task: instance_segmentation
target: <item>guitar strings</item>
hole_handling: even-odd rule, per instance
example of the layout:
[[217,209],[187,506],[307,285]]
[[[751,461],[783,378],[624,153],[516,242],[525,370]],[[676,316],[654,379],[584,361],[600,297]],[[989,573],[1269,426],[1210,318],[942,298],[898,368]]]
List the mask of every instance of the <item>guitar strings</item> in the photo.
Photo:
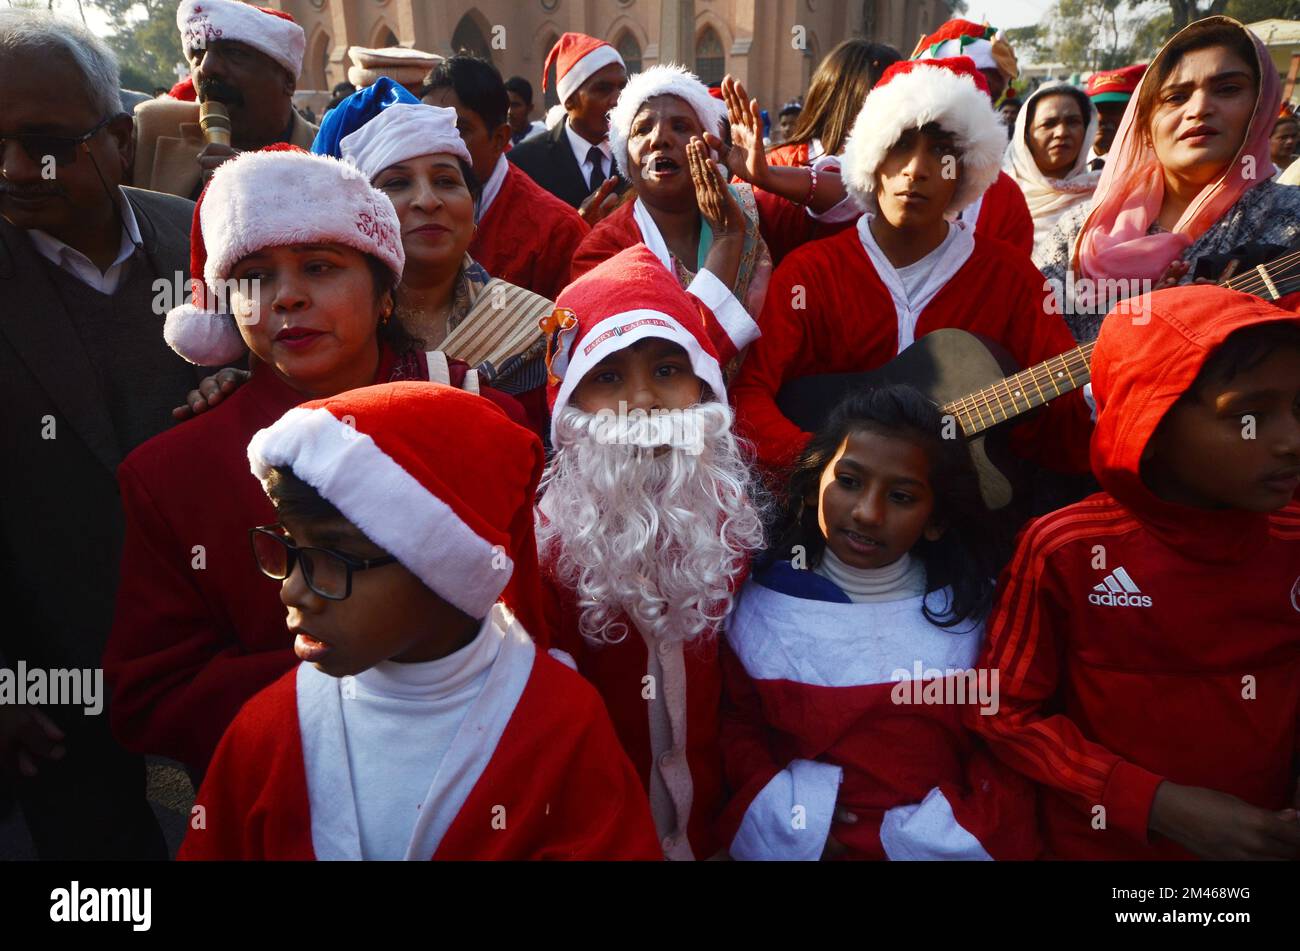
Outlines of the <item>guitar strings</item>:
[[[976,416],[982,428],[988,428],[1076,389],[1082,384],[1075,378],[1076,373],[1088,372],[1091,354],[1096,342],[1090,342],[1067,352],[1056,356],[974,393],[945,405],[944,409],[955,415],[966,415],[973,423]],[[1063,390],[1057,376],[1063,371],[1068,377],[1068,386]],[[1038,394],[1038,402],[1031,388],[1025,383],[1031,383]],[[1010,404],[1015,413],[1007,413],[1006,403]],[[1044,388],[1048,388],[1053,392],[1049,396]],[[1016,391],[1012,392],[1012,383],[1016,384]],[[1002,419],[997,418],[998,411],[1003,414]],[[1023,409],[1018,403],[1028,404]]]
[[[1090,374],[1090,360],[1096,341],[1091,341],[1074,350],[1058,355],[997,382],[988,387],[945,404],[942,409],[955,417],[969,435],[982,431],[1076,389],[1081,385],[1075,378],[1076,371]],[[1265,266],[1266,279],[1256,267],[1223,282],[1221,286],[1256,296],[1273,296],[1279,283],[1285,283],[1300,274],[1300,250],[1281,256]],[[1059,375],[1062,371],[1068,377],[1069,387],[1064,390],[1060,390]],[[1053,390],[1050,396],[1044,391],[1044,385]],[[1012,413],[1007,413],[1006,402],[1011,403]],[[997,419],[997,412],[1002,412],[1002,420]],[[1023,409],[1018,405],[1020,401],[1027,405]]]

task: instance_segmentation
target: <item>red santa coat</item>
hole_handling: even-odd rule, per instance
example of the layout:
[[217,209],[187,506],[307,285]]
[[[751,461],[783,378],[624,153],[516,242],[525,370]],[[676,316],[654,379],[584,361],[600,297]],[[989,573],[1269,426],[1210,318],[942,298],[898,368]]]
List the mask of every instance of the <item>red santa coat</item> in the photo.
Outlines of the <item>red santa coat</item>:
[[[1033,786],[991,758],[961,723],[961,711],[983,703],[972,669],[984,630],[978,622],[942,629],[924,619],[921,596],[880,603],[851,604],[828,580],[785,564],[775,566],[784,576],[781,586],[747,583],[729,622],[723,654],[725,697],[722,736],[728,783],[736,791],[721,821],[721,832],[736,859],[819,859],[830,835],[847,848],[849,859],[1032,859],[1038,850]],[[837,600],[821,600],[812,589],[795,593],[777,587],[813,589],[813,582],[833,589]],[[857,823],[832,822],[836,804],[857,816]],[[943,611],[945,592],[927,595],[932,610]]]
[[964,210],[961,216],[962,220],[976,220],[976,235],[998,239],[1023,252],[1027,259],[1033,253],[1033,221],[1023,194],[1016,181],[1004,172],[999,172],[998,178],[975,204]]
[[[763,334],[752,346],[730,390],[737,417],[738,432],[755,443],[760,464],[773,470],[789,466],[799,457],[809,437],[780,413],[774,398],[785,383],[808,375],[866,371],[882,366],[913,341],[936,329],[952,327],[983,335],[1001,345],[1025,368],[1077,346],[1062,318],[1048,309],[1054,301],[1034,265],[1002,242],[975,236],[954,241],[930,274],[929,287],[938,289],[915,306],[906,299],[896,273],[875,247],[864,216],[855,228],[796,250],[774,273],[759,323]],[[1086,472],[1090,412],[1078,391],[1052,401],[1046,412],[1015,429],[1011,447],[1047,467],[1066,472]]]
[[580,673],[593,684],[604,701],[616,733],[648,794],[652,789],[652,773],[657,771],[665,780],[676,816],[688,815],[685,831],[679,825],[659,830],[663,853],[670,857],[705,859],[714,856],[725,844],[718,838],[716,822],[725,799],[719,738],[719,711],[721,688],[717,635],[711,632],[687,644],[660,644],[657,648],[661,677],[653,684],[654,694],[667,704],[672,725],[672,748],[656,751],[652,743],[648,711],[647,679],[650,668],[649,646],[629,617],[620,617],[630,634],[617,644],[595,646],[580,634],[576,596],[543,565],[545,582],[551,597],[551,628],[555,635],[554,646],[572,656]]
[[[484,684],[442,760],[411,835],[408,858],[450,860],[658,860],[662,858],[645,797],[594,690],[576,674],[538,650],[518,623],[508,623],[498,632],[504,639]],[[183,860],[294,860],[362,858],[342,722],[340,682],[303,663],[254,696],[242,709],[221,741],[195,803],[203,808],[204,828],[191,828],[177,857]]]
[[[114,620],[104,655],[105,676],[113,692],[111,727],[122,745],[135,752],[169,756],[201,775],[224,731],[245,701],[296,664],[277,583],[262,575],[254,562],[247,529],[277,521],[275,510],[248,466],[247,446],[251,438],[305,398],[257,361],[251,379],[219,406],[142,444],[123,461],[117,473],[127,523]],[[385,348],[376,381],[427,377],[423,354],[398,360]],[[517,422],[522,422],[522,411],[509,397],[495,393],[496,400]],[[453,384],[464,378],[465,364],[450,366]]]
[[499,191],[479,223],[476,235],[469,248],[469,255],[485,268],[490,275],[553,300],[567,283],[571,258],[590,229],[573,208],[540,187],[526,174],[503,158],[507,170]]
[[1236,292],[1188,285],[1150,295],[1148,321],[1115,315],[1104,322],[1093,359],[1093,382],[1100,409],[1092,450],[1094,471],[1104,491],[1029,523],[1001,580],[982,665],[1002,670],[999,714],[970,720],[997,756],[1041,785],[1042,821],[1048,856],[1066,859],[1147,860],[1192,857],[1185,849],[1148,831],[1152,801],[1162,780],[1215,789],[1269,811],[1292,807],[1300,745],[1300,502],[1270,514],[1228,509],[1198,509],[1167,502],[1150,492],[1141,476],[1142,455],[1161,420],[1196,377],[1207,358],[1235,329],[1289,316]]

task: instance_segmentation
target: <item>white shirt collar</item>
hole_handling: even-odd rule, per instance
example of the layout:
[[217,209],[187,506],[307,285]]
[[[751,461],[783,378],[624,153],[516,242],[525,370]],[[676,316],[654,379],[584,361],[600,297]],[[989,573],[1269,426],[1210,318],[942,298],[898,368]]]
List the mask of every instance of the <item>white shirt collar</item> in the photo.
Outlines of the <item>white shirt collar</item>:
[[[591,163],[588,159],[588,154],[593,144],[572,129],[572,125],[565,119],[564,128],[576,160],[585,180],[590,180]],[[607,138],[596,145],[604,156],[607,163],[612,157],[612,149]],[[607,176],[613,172],[613,167],[611,163],[607,168]]]
[[125,262],[133,255],[137,246],[143,243],[134,211],[124,192],[119,186],[118,200],[123,226],[121,241],[116,258],[107,270],[103,272],[81,252],[45,232],[31,228],[27,233],[36,251],[43,257],[100,293],[111,294],[116,291]]
[[477,220],[481,221],[487,214],[492,204],[497,196],[508,173],[509,163],[504,152],[498,159],[493,171],[484,185],[482,190]]

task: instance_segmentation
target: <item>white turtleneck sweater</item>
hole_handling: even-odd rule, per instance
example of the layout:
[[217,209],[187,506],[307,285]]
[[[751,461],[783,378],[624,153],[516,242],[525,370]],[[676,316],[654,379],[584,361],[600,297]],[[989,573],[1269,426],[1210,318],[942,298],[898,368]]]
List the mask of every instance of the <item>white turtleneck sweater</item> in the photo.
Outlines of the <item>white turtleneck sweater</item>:
[[501,646],[501,638],[489,631],[490,619],[486,619],[472,643],[444,658],[422,663],[383,662],[354,676],[351,685],[344,684],[342,708],[348,759],[356,807],[363,859],[400,860],[405,857],[420,809],[446,753],[469,708],[482,689]]
[[844,563],[826,546],[820,562],[813,571],[836,584],[853,603],[872,603],[898,601],[916,597],[925,593],[926,576],[923,564],[908,553],[893,563],[877,569],[860,569]]

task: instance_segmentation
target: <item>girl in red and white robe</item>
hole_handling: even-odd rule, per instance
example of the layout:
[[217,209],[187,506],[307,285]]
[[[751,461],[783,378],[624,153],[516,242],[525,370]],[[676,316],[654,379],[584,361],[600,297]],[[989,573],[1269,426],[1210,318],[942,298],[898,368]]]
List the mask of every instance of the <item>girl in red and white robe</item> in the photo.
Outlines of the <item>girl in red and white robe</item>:
[[732,856],[739,859],[1030,859],[1038,848],[1032,785],[997,764],[964,727],[960,717],[971,706],[996,712],[997,682],[991,672],[972,670],[983,636],[982,617],[992,599],[992,578],[1006,549],[982,504],[968,454],[960,443],[942,439],[940,412],[909,386],[856,393],[836,409],[795,470],[779,553],[792,552],[793,560],[768,562],[744,587],[729,622],[722,657],[725,693],[722,740],[728,783],[735,792],[719,826]]

